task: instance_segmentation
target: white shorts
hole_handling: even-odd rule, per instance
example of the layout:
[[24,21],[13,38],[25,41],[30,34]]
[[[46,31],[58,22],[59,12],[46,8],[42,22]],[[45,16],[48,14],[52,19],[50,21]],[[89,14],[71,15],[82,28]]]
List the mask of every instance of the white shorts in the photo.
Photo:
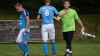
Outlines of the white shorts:
[[45,24],[47,25],[42,25],[42,31],[41,29],[42,35],[42,40],[48,40],[48,38],[51,39],[55,39],[55,31],[54,24]]
[[[23,42],[23,33],[25,30],[25,28],[21,29],[17,37],[16,42]],[[28,32],[30,32],[30,29],[28,29]]]

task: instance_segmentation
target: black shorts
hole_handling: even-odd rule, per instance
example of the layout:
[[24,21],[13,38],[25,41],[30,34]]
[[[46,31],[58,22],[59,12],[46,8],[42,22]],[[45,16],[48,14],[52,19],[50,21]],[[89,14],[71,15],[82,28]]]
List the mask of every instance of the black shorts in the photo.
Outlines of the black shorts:
[[72,40],[74,35],[74,31],[70,31],[68,32],[63,32],[63,36],[64,40]]

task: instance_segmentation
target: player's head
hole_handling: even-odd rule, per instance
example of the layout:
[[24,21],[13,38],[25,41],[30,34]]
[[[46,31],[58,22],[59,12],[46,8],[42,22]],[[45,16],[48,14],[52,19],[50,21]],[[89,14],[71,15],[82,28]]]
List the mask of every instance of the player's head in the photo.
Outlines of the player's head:
[[23,11],[23,7],[21,3],[16,3],[14,6],[14,7],[18,12],[22,12]]
[[64,8],[67,9],[70,7],[70,1],[69,0],[65,0],[63,1],[64,5]]
[[44,0],[44,3],[48,5],[50,5],[51,0]]

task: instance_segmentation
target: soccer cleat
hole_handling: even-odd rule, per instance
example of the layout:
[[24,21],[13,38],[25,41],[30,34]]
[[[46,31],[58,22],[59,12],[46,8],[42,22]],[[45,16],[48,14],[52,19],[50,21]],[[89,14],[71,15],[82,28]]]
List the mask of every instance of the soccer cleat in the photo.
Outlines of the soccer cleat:
[[28,52],[23,55],[25,56],[29,56],[29,52]]
[[52,54],[52,56],[56,56],[56,54]]
[[70,53],[69,56],[72,56],[72,53]]
[[69,56],[69,52],[66,52],[64,56]]

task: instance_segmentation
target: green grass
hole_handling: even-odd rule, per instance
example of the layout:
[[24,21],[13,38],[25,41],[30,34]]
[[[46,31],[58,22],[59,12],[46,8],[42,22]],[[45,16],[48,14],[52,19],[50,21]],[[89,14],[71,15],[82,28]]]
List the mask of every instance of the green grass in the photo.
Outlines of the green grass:
[[[96,43],[92,41],[86,41],[88,40],[84,41],[73,41],[72,45],[73,51],[73,56],[100,56],[100,43],[99,45],[100,41],[99,43]],[[0,56],[22,56],[23,53],[20,49],[16,44],[0,44]],[[30,56],[44,56],[43,50],[42,47],[42,43],[34,43],[32,44],[33,43],[29,44],[29,46]],[[65,52],[65,42],[57,42],[57,56],[63,56]],[[49,52],[49,56],[51,56],[52,52],[51,51],[51,45],[49,42],[48,46]]]

